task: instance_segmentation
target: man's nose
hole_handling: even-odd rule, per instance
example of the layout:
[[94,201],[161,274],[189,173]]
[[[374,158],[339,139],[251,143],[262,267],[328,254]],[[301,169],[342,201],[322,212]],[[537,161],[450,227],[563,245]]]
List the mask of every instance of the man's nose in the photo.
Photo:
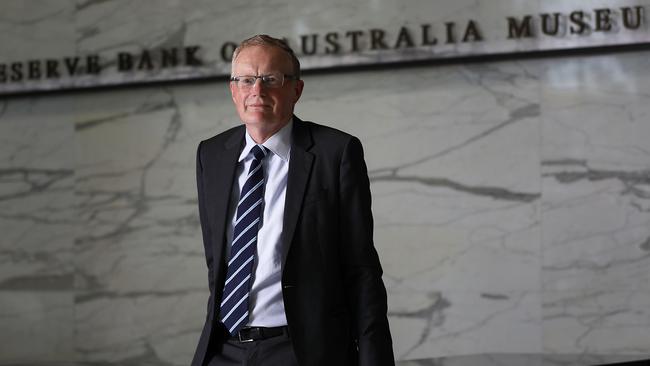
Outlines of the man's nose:
[[255,84],[254,82],[253,87],[259,85],[259,88],[266,88],[266,84],[264,84],[264,80],[262,78],[259,78],[255,79]]
[[265,84],[263,82],[262,78],[257,78],[254,83],[251,89],[259,92],[260,91],[266,88]]

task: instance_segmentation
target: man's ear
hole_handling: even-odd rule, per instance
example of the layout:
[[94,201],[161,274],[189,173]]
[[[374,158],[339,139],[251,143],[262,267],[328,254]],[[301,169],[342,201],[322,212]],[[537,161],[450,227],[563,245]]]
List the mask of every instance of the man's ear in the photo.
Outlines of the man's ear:
[[231,93],[231,97],[233,101],[234,103],[235,101],[235,97],[234,95],[236,86],[234,82],[230,81],[229,82],[229,88]]
[[297,102],[301,96],[304,86],[304,81],[300,79],[301,80],[296,80],[296,84],[294,87],[295,96],[294,100],[294,104],[297,103]]

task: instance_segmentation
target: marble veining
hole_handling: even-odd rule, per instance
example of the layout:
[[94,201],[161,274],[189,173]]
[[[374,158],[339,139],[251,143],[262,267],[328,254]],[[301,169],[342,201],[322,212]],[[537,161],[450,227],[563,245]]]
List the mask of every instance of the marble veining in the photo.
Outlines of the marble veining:
[[[376,244],[383,265],[396,356],[404,364],[446,364],[477,359],[450,357],[482,353],[515,353],[521,358],[493,358],[496,364],[536,364],[531,354],[546,353],[550,364],[572,364],[564,354],[583,354],[583,360],[599,361],[602,354],[637,356],[650,354],[650,264],[650,149],[648,51],[442,65],[430,65],[305,74],[305,90],[295,114],[357,135],[363,143],[371,182]],[[206,312],[207,274],[196,207],[195,158],[197,142],[238,124],[226,82],[217,81],[85,92],[14,97],[0,103],[0,363],[123,365],[186,365],[191,359]],[[9,53],[25,52],[24,43],[52,57],[77,53],[107,53],[161,46],[177,47],[228,40],[219,30],[228,28],[237,40],[254,31],[301,32],[329,27],[328,19],[337,18],[369,28],[375,23],[355,15],[362,11],[387,17],[380,7],[332,1],[339,8],[308,1],[303,9],[288,1],[248,1],[228,7],[212,2],[90,0],[44,4],[29,17],[19,1],[3,4],[0,41]],[[415,6],[393,3],[391,9],[427,21],[461,16],[482,5],[464,1],[448,5],[442,14],[421,14]],[[296,30],[277,22],[288,14],[297,17]],[[249,27],[241,27],[242,19],[255,20]],[[220,57],[212,49],[208,61]]]

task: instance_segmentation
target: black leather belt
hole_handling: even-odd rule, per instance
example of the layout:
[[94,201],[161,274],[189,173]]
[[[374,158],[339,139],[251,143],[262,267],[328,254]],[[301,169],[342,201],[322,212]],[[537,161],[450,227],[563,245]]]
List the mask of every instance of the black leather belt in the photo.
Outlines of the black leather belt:
[[288,326],[280,326],[278,327],[247,327],[243,328],[235,335],[231,337],[231,340],[236,340],[243,343],[266,339],[279,336],[284,334],[288,334]]

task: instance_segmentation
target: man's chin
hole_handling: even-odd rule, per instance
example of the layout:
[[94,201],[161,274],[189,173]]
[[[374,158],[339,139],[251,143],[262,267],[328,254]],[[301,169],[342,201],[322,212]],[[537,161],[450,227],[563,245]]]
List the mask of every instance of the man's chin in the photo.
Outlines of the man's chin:
[[246,116],[246,117],[242,119],[245,124],[252,125],[258,125],[267,123],[268,119],[263,116]]
[[264,113],[246,113],[246,114],[242,120],[247,124],[255,125],[268,124],[272,124],[277,123],[278,117]]

